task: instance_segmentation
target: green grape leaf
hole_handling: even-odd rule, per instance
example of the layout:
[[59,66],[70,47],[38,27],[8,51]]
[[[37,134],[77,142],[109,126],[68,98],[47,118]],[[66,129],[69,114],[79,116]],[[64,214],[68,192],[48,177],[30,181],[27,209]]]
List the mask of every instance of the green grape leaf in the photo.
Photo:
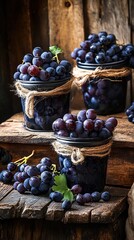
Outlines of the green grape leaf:
[[60,175],[56,175],[54,178],[54,185],[52,186],[52,190],[55,191],[59,192],[63,194],[63,199],[67,199],[68,200],[73,201],[74,197],[72,191],[68,188],[65,174],[58,174]]
[[67,189],[64,193],[64,200],[70,200],[72,202],[74,200],[74,196],[71,190],[69,189]]
[[50,46],[49,49],[53,55],[58,55],[58,54],[63,52],[62,49],[56,46]]

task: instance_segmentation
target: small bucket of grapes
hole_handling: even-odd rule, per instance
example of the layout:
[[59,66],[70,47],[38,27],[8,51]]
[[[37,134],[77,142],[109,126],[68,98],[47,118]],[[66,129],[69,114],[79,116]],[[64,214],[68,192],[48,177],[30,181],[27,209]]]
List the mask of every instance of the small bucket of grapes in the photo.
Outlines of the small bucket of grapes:
[[83,98],[84,103],[87,109],[89,108],[93,108],[96,110],[97,114],[104,115],[119,113],[124,111],[126,106],[126,101],[127,89],[128,81],[131,80],[131,74],[132,62],[132,58],[134,58],[134,46],[131,44],[121,45],[123,44],[118,44],[116,38],[114,34],[109,34],[104,31],[102,31],[97,34],[89,34],[88,39],[80,43],[80,48],[75,48],[73,52],[71,53],[71,57],[76,60],[76,65],[73,70],[73,74],[75,78],[75,82],[78,88],[82,90]]
[[54,149],[58,153],[59,157],[59,162],[60,172],[66,174],[67,182],[70,189],[75,185],[80,185],[83,193],[91,193],[95,191],[101,192],[104,189],[106,181],[107,165],[108,159],[111,151],[113,131],[117,125],[117,120],[115,117],[111,117],[106,120],[102,120],[98,118],[94,109],[90,109],[86,110],[80,110],[77,114],[73,114],[69,113],[65,114],[62,119],[60,118],[54,121],[52,127],[56,136],[56,140],[53,144]]
[[34,47],[32,54],[27,54],[24,56],[22,64],[18,65],[17,70],[14,74],[15,86],[17,93],[21,99],[22,108],[24,115],[24,125],[27,130],[36,131],[51,131],[53,121],[59,117],[63,117],[64,114],[69,111],[70,94],[72,82],[71,71],[72,67],[69,61],[65,60],[59,61],[58,56],[59,53],[63,53],[61,49],[55,46],[50,46],[49,51],[45,51],[40,47]]

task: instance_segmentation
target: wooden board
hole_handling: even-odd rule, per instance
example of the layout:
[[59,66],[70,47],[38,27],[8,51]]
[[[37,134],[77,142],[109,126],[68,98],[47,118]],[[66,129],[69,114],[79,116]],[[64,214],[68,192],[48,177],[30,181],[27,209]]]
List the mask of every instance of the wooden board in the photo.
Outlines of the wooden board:
[[19,240],[32,240],[34,235],[34,240],[43,240],[45,235],[45,239],[72,240],[74,239],[79,240],[88,239],[88,237],[95,240],[108,240],[106,239],[114,240],[125,240],[125,224],[127,209],[127,199],[128,189],[120,188],[105,188],[111,193],[112,197],[109,202],[103,202],[86,204],[85,206],[81,206],[74,202],[72,206],[71,210],[65,211],[61,208],[61,203],[51,202],[47,196],[34,196],[29,193],[23,194],[18,193],[16,190],[11,189],[11,186],[0,183],[0,195],[4,196],[0,200],[0,240],[8,240],[10,235],[10,239]]
[[[83,206],[79,205],[75,202],[73,204],[71,210],[65,212],[61,207],[61,203],[52,202],[47,196],[39,195],[41,196],[35,196],[30,193],[21,194],[17,191],[13,189],[10,185],[0,183],[0,194],[2,197],[0,200],[0,219],[15,218],[15,217],[33,219],[41,218],[45,218],[48,220],[55,221],[59,220],[65,223],[86,223],[90,222],[95,223],[105,223],[114,222],[117,217],[123,212],[127,205],[126,196],[127,198],[128,189],[106,187],[107,190],[111,193],[112,197],[110,201],[108,202],[90,203]],[[118,193],[117,190],[118,189]]]

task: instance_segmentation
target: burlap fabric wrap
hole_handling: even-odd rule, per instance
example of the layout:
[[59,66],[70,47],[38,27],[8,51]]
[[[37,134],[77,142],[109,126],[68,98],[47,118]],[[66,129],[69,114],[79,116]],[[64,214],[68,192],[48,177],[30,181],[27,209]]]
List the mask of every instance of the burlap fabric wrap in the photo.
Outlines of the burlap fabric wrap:
[[64,84],[51,90],[38,91],[32,90],[28,90],[28,89],[23,87],[19,81],[18,80],[15,84],[15,86],[18,96],[26,99],[25,104],[25,113],[29,118],[33,118],[34,114],[34,111],[35,97],[41,97],[41,100],[45,99],[43,98],[51,97],[59,95],[66,94],[70,92],[73,81],[73,78],[72,78]]
[[128,198],[128,205],[129,203],[128,212],[128,217],[126,221],[126,240],[134,240],[134,182],[133,185],[132,184],[130,191],[129,189]]
[[[111,150],[112,143],[112,139],[111,139],[106,143],[98,146],[88,147],[79,147],[71,146],[67,144],[61,143],[57,141],[56,141],[52,143],[55,150],[59,155],[66,156],[70,157],[73,164],[75,165],[82,164],[84,161],[86,156],[102,158],[109,155]],[[84,146],[84,141],[83,144]]]
[[121,78],[127,76],[131,74],[131,69],[126,67],[125,67],[118,69],[107,69],[99,67],[98,67],[94,70],[89,70],[78,68],[76,65],[73,69],[72,74],[75,78],[74,83],[77,87],[81,88],[84,83],[91,80],[92,78],[99,77],[103,80],[107,80],[112,81],[115,83],[118,82],[122,82]]

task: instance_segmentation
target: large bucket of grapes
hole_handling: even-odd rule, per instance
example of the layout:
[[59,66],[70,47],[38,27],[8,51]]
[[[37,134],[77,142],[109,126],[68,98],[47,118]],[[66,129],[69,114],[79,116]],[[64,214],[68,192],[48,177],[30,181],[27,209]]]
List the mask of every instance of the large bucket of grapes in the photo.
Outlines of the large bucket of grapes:
[[[66,174],[67,181],[69,188],[71,188],[78,183],[82,188],[82,193],[91,193],[95,191],[103,191],[106,181],[107,165],[111,149],[112,143],[112,132],[115,127],[117,123],[116,118],[110,118],[105,121],[103,121],[95,117],[94,109],[86,110],[81,110],[73,121],[74,115],[69,115],[71,119],[66,120],[66,114],[62,120],[57,119],[53,124],[53,130],[55,131],[56,141],[52,144],[59,157],[59,162],[60,172]],[[71,130],[74,126],[75,131]]]
[[125,46],[117,44],[116,38],[113,34],[109,34],[106,32],[99,32],[99,34],[90,34],[87,39],[80,44],[80,48],[75,48],[71,55],[76,61],[76,66],[73,70],[73,74],[75,78],[75,82],[78,88],[82,90],[83,98],[84,103],[87,109],[90,108],[94,108],[98,114],[103,115],[113,114],[123,112],[126,107],[126,101],[128,81],[131,80],[131,69],[129,66],[129,59],[132,51],[134,53],[134,47],[130,44]]
[[[57,61],[57,55],[54,55],[54,52],[58,49],[53,47],[52,47],[51,51],[45,52],[39,47],[33,49],[33,54],[26,54],[23,59],[23,63],[17,67],[17,71],[14,75],[15,82],[15,86],[18,94],[21,99],[22,108],[24,115],[24,125],[27,130],[36,131],[51,131],[53,121],[59,117],[63,117],[64,114],[69,111],[70,95],[71,88],[72,82],[72,78],[70,73],[71,69],[71,64],[66,60]],[[55,49],[53,53],[53,48]],[[59,53],[60,48],[58,48]]]

